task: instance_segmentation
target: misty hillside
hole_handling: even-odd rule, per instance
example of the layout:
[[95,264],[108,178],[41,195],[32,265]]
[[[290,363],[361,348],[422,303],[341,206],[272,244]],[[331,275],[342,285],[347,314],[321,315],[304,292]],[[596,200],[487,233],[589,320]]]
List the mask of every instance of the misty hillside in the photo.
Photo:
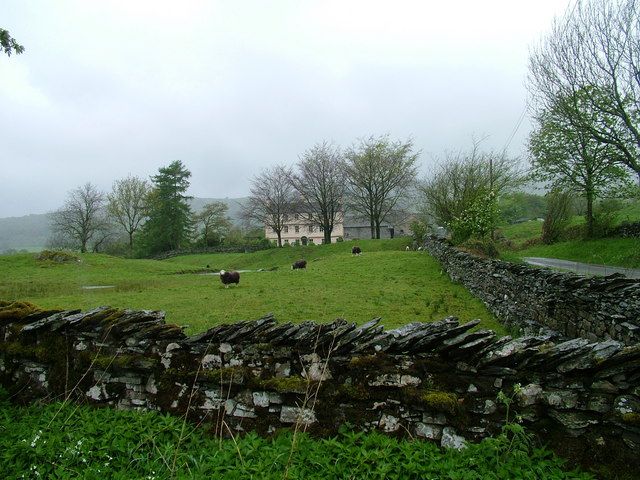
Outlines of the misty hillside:
[[[47,240],[50,235],[50,231],[48,214],[33,214],[20,217],[14,217],[0,218],[0,253],[9,250],[19,250],[24,249],[32,251],[38,251],[45,247]],[[194,197],[191,202],[192,210],[196,212],[202,209],[205,204],[214,201],[221,201],[228,205],[228,214],[231,218],[234,224],[240,224],[241,210],[243,204],[247,201],[247,197],[234,199],[196,198]]]

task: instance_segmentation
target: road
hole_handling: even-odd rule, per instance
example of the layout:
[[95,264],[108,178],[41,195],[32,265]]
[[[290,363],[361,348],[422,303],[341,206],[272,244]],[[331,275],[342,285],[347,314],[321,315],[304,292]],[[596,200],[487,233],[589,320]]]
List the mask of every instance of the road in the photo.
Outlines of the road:
[[620,273],[629,278],[640,279],[640,269],[636,269],[590,264],[550,258],[528,257],[522,259],[527,263],[533,265],[568,270],[581,275],[602,276],[610,275],[614,273]]

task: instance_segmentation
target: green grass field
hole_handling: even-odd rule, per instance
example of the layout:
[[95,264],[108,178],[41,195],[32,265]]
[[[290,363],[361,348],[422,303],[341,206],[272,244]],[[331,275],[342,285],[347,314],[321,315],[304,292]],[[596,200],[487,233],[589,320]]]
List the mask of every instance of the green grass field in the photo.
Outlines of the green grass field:
[[[355,257],[350,254],[353,243],[348,242],[310,247],[292,247],[242,254],[215,254],[182,256],[162,261],[125,259],[96,254],[82,254],[79,262],[64,264],[38,261],[32,253],[0,257],[0,299],[30,301],[42,307],[76,308],[87,309],[103,305],[124,308],[163,310],[167,313],[167,322],[189,326],[188,333],[202,331],[216,324],[257,318],[272,311],[279,321],[330,321],[340,317],[360,324],[380,315],[385,326],[390,328],[415,321],[434,321],[452,315],[464,322],[479,317],[482,321],[481,327],[504,333],[504,329],[483,305],[461,285],[452,283],[436,261],[425,252],[405,252],[407,238],[382,241],[360,241],[363,255]],[[240,285],[223,288],[217,275],[206,274],[208,264],[210,272],[220,269],[252,270],[241,274]],[[309,263],[306,271],[290,270],[291,262],[304,257]],[[85,289],[93,286],[114,286],[102,289]]]
[[[560,242],[550,245],[526,245],[527,241],[541,237],[542,227],[542,221],[536,220],[516,224],[500,226],[499,232],[514,245],[513,249],[501,248],[501,258],[508,261],[521,262],[523,257],[542,257],[562,259],[580,262],[634,268],[640,268],[640,240],[629,238],[608,238],[588,240],[574,239]],[[627,205],[615,214],[615,223],[640,221],[640,203],[636,202]],[[584,225],[584,217],[574,216],[570,222],[571,226]]]

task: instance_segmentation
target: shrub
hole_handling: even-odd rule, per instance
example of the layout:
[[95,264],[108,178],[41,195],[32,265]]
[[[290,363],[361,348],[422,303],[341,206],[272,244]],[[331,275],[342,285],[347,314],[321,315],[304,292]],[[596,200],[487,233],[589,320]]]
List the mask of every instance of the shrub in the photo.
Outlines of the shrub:
[[44,250],[36,256],[38,261],[60,263],[69,263],[78,262],[79,260],[78,256],[66,251],[58,250]]
[[552,190],[547,195],[547,210],[542,228],[542,242],[545,244],[551,244],[556,242],[560,239],[568,224],[571,211],[571,199],[568,193],[557,190]]
[[477,255],[485,257],[494,258],[499,257],[499,252],[495,242],[489,238],[471,238],[460,244],[460,247],[464,250]]
[[416,220],[411,223],[409,229],[410,229],[413,239],[416,242],[420,245],[423,245],[426,240],[427,235],[428,231],[428,227],[426,223],[422,221]]
[[498,207],[497,201],[494,191],[481,192],[478,196],[468,208],[463,211],[461,215],[454,217],[449,226],[452,231],[452,238],[455,244],[463,242],[471,237],[476,237],[483,238],[494,230],[498,222],[500,213]]
[[599,202],[595,209],[593,221],[593,237],[598,238],[605,238],[613,235],[617,221],[617,214],[624,206],[623,201],[616,199],[606,199]]

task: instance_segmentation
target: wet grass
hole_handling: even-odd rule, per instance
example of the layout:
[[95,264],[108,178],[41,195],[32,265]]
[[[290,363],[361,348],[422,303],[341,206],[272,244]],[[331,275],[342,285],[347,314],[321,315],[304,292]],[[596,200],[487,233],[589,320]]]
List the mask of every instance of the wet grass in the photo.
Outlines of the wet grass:
[[[436,261],[424,252],[407,252],[405,239],[358,242],[364,253],[360,256],[351,256],[351,242],[323,246],[282,248],[244,254],[215,254],[182,256],[163,261],[145,260],[129,260],[97,254],[83,254],[80,262],[64,264],[39,263],[33,254],[22,254],[0,257],[0,299],[29,301],[44,307],[77,308],[87,309],[102,305],[124,308],[163,310],[167,313],[167,322],[190,326],[188,332],[202,331],[216,324],[257,318],[272,311],[279,321],[331,321],[338,317],[359,323],[381,316],[385,325],[390,328],[415,321],[434,321],[452,315],[464,321],[481,318],[481,328],[490,328],[504,334],[504,330],[489,311],[461,285],[452,283]],[[219,269],[266,270],[242,273],[239,286],[223,287],[217,276],[194,273],[207,270],[211,271]],[[291,262],[304,257],[309,263],[306,271],[290,270]],[[114,285],[115,288],[86,290],[82,286]]]
[[[523,223],[502,226],[499,230],[502,235],[512,243],[512,248],[501,248],[501,258],[508,261],[521,262],[523,257],[538,257],[553,258],[594,264],[616,266],[630,268],[640,268],[640,240],[631,238],[574,239],[562,241],[551,245],[530,244],[541,237],[543,221],[531,220]],[[640,221],[640,202],[635,202],[627,205],[615,214],[615,223]],[[584,226],[584,217],[575,216],[571,220],[570,225],[575,227]]]

